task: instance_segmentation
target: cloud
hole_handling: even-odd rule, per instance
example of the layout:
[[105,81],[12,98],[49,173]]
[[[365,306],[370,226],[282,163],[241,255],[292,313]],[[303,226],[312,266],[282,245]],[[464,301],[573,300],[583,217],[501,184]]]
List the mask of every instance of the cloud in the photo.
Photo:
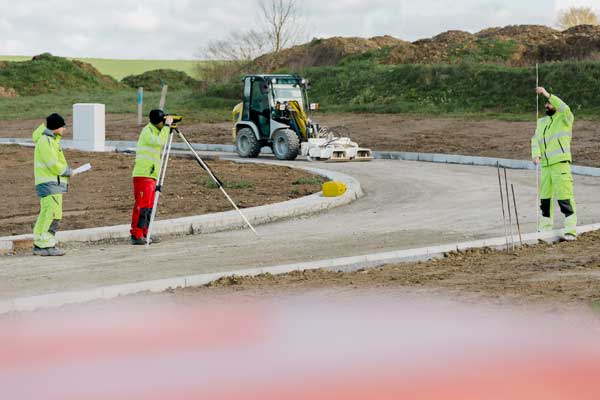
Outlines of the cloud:
[[124,30],[130,32],[149,34],[152,33],[160,34],[161,20],[160,16],[155,14],[150,10],[139,7],[137,9],[124,13],[120,13],[116,16],[115,20],[118,26]]

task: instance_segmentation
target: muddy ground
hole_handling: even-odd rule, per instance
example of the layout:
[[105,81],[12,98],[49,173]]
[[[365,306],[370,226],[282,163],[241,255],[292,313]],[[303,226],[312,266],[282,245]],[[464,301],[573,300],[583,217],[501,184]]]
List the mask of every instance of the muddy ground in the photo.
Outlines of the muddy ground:
[[333,272],[325,270],[316,270],[277,275],[266,274],[255,277],[227,277],[201,288],[178,289],[167,295],[184,298],[209,299],[235,295],[257,298],[279,295],[298,294],[324,289],[333,293],[345,293],[351,296],[352,290],[358,294],[363,291],[388,293],[393,290],[410,289],[426,295],[441,295],[479,304],[510,305],[541,308],[550,311],[592,311],[600,323],[600,254],[597,249],[600,242],[600,231],[581,235],[577,242],[546,244],[527,246],[508,253],[487,248],[447,254],[445,258],[424,262],[416,262],[350,272]]
[[[414,117],[398,114],[315,114],[313,119],[322,125],[335,128],[341,133],[347,133],[362,146],[378,150],[458,154],[519,159],[530,159],[530,139],[534,132],[535,122],[517,122],[493,120],[478,120],[455,118],[436,118]],[[576,119],[573,144],[574,164],[600,167],[600,125],[598,121],[582,120]],[[182,130],[193,142],[206,143],[232,144],[231,125],[228,121],[220,123],[185,123],[181,125]],[[133,114],[108,114],[106,118],[106,137],[110,140],[136,140],[140,130],[137,126],[137,117]],[[29,137],[41,120],[24,120],[22,121],[0,121],[0,137]]]
[[[69,191],[64,197],[64,209],[61,230],[125,224],[129,223],[133,202],[131,174],[135,156],[115,153],[84,153],[65,149],[65,156],[72,168],[89,162],[94,166],[92,170],[71,180]],[[285,201],[320,191],[322,179],[308,173],[287,167],[235,163],[215,160],[207,162],[227,188],[227,193],[243,208]],[[33,148],[17,146],[0,146],[0,169],[2,176],[0,187],[2,198],[0,205],[0,236],[31,233],[39,210],[39,201],[35,195],[33,171]],[[231,210],[231,206],[217,187],[211,184],[206,174],[201,170],[194,160],[175,158],[170,161],[157,218],[172,218]]]

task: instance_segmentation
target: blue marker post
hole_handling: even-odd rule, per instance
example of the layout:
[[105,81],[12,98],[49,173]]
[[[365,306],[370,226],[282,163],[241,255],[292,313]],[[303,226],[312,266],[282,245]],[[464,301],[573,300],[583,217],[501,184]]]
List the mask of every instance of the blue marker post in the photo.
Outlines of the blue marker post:
[[138,90],[137,95],[138,115],[138,126],[142,126],[142,122],[143,104],[143,87],[139,87]]

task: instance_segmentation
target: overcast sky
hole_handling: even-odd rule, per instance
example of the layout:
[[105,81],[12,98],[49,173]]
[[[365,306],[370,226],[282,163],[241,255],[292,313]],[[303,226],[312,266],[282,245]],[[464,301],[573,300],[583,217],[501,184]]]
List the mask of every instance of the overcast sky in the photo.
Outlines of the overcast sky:
[[[225,37],[229,31],[246,29],[254,24],[257,16],[256,0],[7,0],[0,0],[0,55],[31,55],[48,52],[59,56],[144,59],[194,59],[200,54],[199,50],[211,40]],[[303,12],[310,28],[309,37],[352,36],[368,37],[387,34],[411,41],[432,36],[447,30],[456,29],[474,32],[488,27],[515,24],[535,24],[554,25],[558,9],[574,5],[590,5],[600,12],[600,0],[343,0],[304,0]]]

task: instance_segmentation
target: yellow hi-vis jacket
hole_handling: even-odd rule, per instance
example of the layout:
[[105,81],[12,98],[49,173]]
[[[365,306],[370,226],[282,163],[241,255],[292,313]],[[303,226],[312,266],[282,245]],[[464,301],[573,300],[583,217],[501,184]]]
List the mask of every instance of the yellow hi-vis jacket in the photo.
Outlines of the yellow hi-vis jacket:
[[166,126],[160,130],[150,122],[141,131],[136,150],[136,158],[132,176],[135,177],[145,177],[157,179],[160,167],[162,147],[166,144],[170,131],[170,127]]
[[549,102],[556,108],[557,112],[552,116],[548,116],[538,119],[536,133],[531,139],[532,159],[540,157],[542,166],[548,166],[565,161],[572,162],[571,147],[572,132],[574,120],[574,116],[569,107],[558,96],[550,95]]
[[33,133],[32,137],[35,144],[34,161],[34,171],[36,192],[39,197],[44,197],[49,195],[66,193],[68,190],[68,178],[72,172],[67,163],[61,148],[60,143],[61,137],[46,128],[45,124],[41,124]]

